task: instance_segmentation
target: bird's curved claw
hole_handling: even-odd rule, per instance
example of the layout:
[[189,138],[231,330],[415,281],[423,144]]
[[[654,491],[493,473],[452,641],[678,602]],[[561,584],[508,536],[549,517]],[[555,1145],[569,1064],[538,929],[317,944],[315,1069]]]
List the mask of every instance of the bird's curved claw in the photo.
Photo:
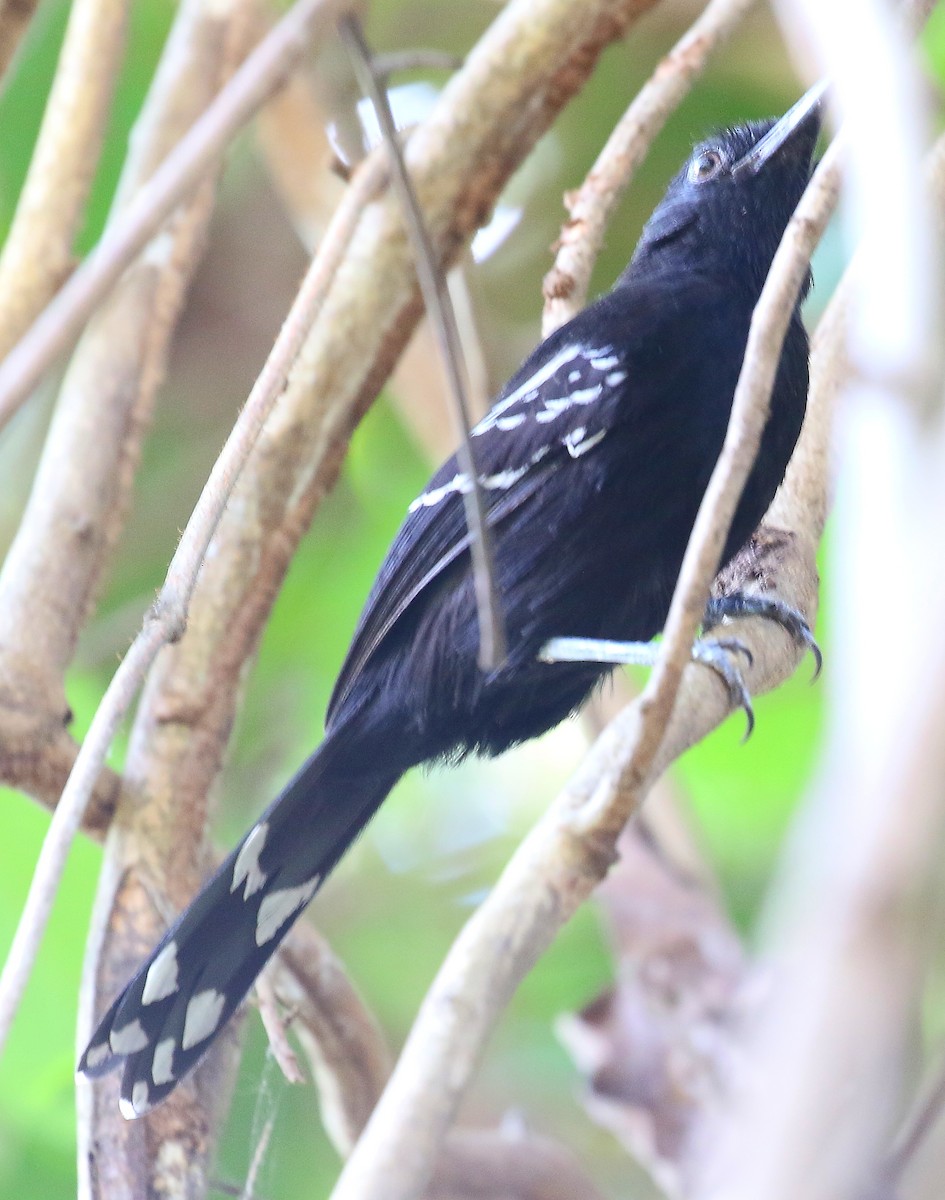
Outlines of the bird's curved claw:
[[703,628],[707,632],[719,625],[723,620],[754,616],[773,620],[785,630],[796,644],[812,654],[816,663],[811,682],[815,682],[821,673],[823,665],[823,655],[807,621],[800,611],[773,596],[735,592],[727,596],[711,598],[707,605],[703,619]]
[[753,657],[748,647],[737,638],[698,639],[693,645],[691,658],[713,670],[725,684],[732,706],[740,707],[746,713],[746,730],[742,739],[743,743],[749,739],[755,727],[755,716],[751,697],[741,672],[733,659],[733,654],[744,654],[750,667],[753,662]]

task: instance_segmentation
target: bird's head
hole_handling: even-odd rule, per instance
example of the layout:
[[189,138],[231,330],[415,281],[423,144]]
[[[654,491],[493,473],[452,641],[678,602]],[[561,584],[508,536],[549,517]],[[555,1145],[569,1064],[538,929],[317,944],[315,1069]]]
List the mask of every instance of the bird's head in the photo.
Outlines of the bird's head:
[[784,230],[811,176],[813,151],[820,131],[823,86],[812,89],[780,119],[757,120],[725,130],[697,144],[643,230],[630,269],[722,271],[744,281],[756,297],[760,292]]

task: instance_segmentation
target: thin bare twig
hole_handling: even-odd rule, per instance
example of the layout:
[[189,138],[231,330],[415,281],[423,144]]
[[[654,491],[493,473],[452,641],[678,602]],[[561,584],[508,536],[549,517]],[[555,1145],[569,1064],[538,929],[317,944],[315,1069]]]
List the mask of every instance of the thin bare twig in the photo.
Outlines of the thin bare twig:
[[457,457],[461,469],[471,484],[462,496],[471,541],[470,550],[479,629],[478,661],[481,671],[497,670],[508,654],[499,593],[497,589],[490,533],[471,440],[471,423],[461,342],[443,271],[438,264],[417,197],[401,154],[396,127],[385,90],[381,87],[371,63],[371,56],[358,19],[350,14],[340,21],[340,29],[349,49],[363,91],[371,98],[393,169],[393,180],[400,196],[408,232],[416,259],[417,274],[429,319],[435,333],[452,400],[460,439]]
[[102,146],[110,105],[124,50],[128,10],[128,0],[77,0],[72,8],[63,46],[33,157],[0,258],[0,361],[66,278],[73,265],[73,246]]
[[106,240],[98,245],[0,365],[0,429],[6,423],[55,359],[68,347],[95,306],[180,200],[211,170],[236,133],[283,81],[319,31],[324,31],[353,0],[299,0],[262,41],[133,200]]
[[305,1082],[305,1077],[288,1039],[288,1030],[289,1020],[282,1016],[269,971],[265,971],[256,981],[255,988],[261,1018],[268,1040],[270,1050],[285,1079],[291,1084],[300,1084]]
[[92,790],[114,735],[144,676],[166,636],[159,623],[151,620],[121,663],[97,712],[77,758],[62,798],[53,815],[39,855],[27,898],[0,979],[0,1048],[1,1052],[33,966],[72,843],[80,827],[86,801]]
[[300,922],[280,952],[270,975],[275,996],[296,1014],[293,1030],[308,1060],[317,1085],[323,1126],[341,1156],[347,1155],[358,1138],[388,1078],[391,1064],[390,1052],[376,1020],[325,940],[309,925]]
[[564,198],[570,215],[561,230],[556,258],[543,283],[544,307],[541,332],[545,338],[575,315],[585,303],[593,267],[602,246],[607,226],[619,201],[670,115],[681,103],[714,54],[731,34],[757,0],[713,0],[659,64],[656,70],[634,98],[601,151],[581,187]]
[[240,1200],[254,1200],[257,1179],[268,1149],[275,1123],[274,1117],[270,1116],[265,1123],[256,1144],[244,1185],[240,1194]]

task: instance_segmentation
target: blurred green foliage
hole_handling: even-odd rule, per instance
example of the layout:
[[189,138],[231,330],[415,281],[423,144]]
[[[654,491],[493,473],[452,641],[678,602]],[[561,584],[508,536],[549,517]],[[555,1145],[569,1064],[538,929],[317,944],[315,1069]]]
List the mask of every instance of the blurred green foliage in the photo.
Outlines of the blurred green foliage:
[[[85,729],[117,658],[138,625],[213,458],[264,357],[301,271],[303,256],[246,140],[230,164],[207,258],[196,285],[143,462],[134,511],[105,595],[68,684],[78,731]],[[444,953],[470,910],[580,755],[583,736],[573,726],[500,761],[405,780],[322,894],[312,914],[339,951],[397,1047]],[[230,843],[317,740],[330,685],[378,561],[429,467],[383,400],[362,423],[341,484],[325,503],[290,572],[251,678],[220,794],[220,842]],[[101,850],[82,842],[76,848],[37,967],[0,1070],[0,1194],[64,1197],[75,1191],[73,1080],[76,989]],[[537,339],[541,281],[562,214],[561,193],[579,182],[622,109],[682,28],[670,4],[610,50],[587,90],[573,103],[510,189],[525,217],[500,250],[475,271],[472,283],[490,371],[497,385]],[[822,694],[802,672],[775,695],[759,699],[757,733],[745,747],[738,717],[681,761],[677,776],[740,925],[749,930],[785,825],[816,761]],[[535,1129],[560,1135],[578,1150],[614,1195],[644,1194],[612,1139],[591,1125],[576,1099],[577,1076],[550,1029],[556,1015],[587,1003],[611,975],[610,955],[592,908],[578,915],[522,987],[503,1022],[464,1115],[471,1121],[495,1122],[507,1108],[520,1109]],[[784,109],[798,90],[771,21],[756,12],[667,126],[613,226],[595,281],[604,288],[622,268],[643,221],[693,140],[715,125]],[[242,1181],[260,1123],[273,1107],[279,1118],[259,1195],[325,1196],[338,1166],[321,1131],[310,1089],[288,1089],[266,1058],[258,1021],[251,1020],[243,1074],[220,1160],[220,1179]],[[67,9],[64,0],[45,0],[0,101],[0,230],[8,228],[51,80]],[[102,228],[132,126],[174,12],[169,0],[139,0],[132,8],[127,60],[78,253],[92,244]],[[380,0],[372,6],[370,32],[379,49],[432,45],[463,53],[492,17],[496,6],[478,0]],[[3,869],[0,873],[0,947],[8,946],[48,818],[19,795],[3,796]],[[5,483],[0,539],[8,544],[27,493],[48,405],[20,415],[0,446]],[[926,39],[931,72],[945,72],[945,19],[938,13]],[[833,280],[840,268],[841,239],[829,238],[816,266],[817,279]],[[829,660],[829,632],[819,630]]]

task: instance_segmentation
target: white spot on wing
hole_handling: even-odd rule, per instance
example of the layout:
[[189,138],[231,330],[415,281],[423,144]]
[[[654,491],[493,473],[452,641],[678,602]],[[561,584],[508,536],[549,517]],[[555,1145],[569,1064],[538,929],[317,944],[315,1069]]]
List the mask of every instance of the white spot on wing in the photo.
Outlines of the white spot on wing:
[[171,1082],[174,1078],[173,1057],[176,1046],[174,1037],[168,1037],[159,1042],[154,1051],[151,1073],[154,1084],[158,1086]]
[[618,370],[608,374],[605,381],[608,386],[615,387],[622,383],[627,379],[627,372]]
[[235,891],[245,879],[243,899],[247,900],[265,884],[267,876],[259,867],[259,857],[265,845],[269,830],[268,822],[261,822],[252,829],[244,841],[239,851],[234,864],[231,892]]
[[596,385],[588,388],[578,390],[561,397],[549,397],[544,400],[544,408],[535,415],[536,423],[547,423],[574,406],[586,406],[596,401],[602,393],[602,385]]
[[172,940],[157,955],[148,970],[142,995],[142,1004],[146,1006],[166,998],[178,990],[178,981],[177,942]]
[[271,939],[286,921],[308,903],[315,892],[321,877],[317,875],[310,880],[298,886],[278,890],[271,893],[262,900],[257,918],[255,938],[258,946],[262,946]]
[[408,512],[415,512],[421,508],[436,505],[453,492],[464,493],[470,490],[469,479],[463,474],[458,474],[448,483],[424,493],[419,496],[409,505]]
[[495,424],[496,428],[503,432],[507,432],[515,429],[522,425],[526,419],[526,413],[520,413],[510,416],[497,418]]
[[148,1036],[143,1027],[140,1020],[137,1018],[119,1030],[112,1030],[109,1040],[111,1049],[115,1054],[124,1055],[135,1053],[148,1045]]
[[541,385],[555,374],[558,369],[566,363],[580,357],[585,358],[587,353],[582,346],[569,344],[541,366],[517,388],[494,406],[490,412],[472,429],[472,436],[479,436],[496,426],[498,419],[517,401],[523,398],[527,401],[536,397]]
[[181,1046],[183,1050],[187,1050],[209,1037],[216,1031],[225,1001],[224,994],[212,988],[196,993],[187,1004]]
[[510,487],[527,473],[529,466],[513,468],[492,475],[479,477],[480,485],[488,490],[504,490]]
[[601,357],[589,358],[591,367],[599,371],[603,371],[608,370],[618,365],[620,361],[619,357],[613,354],[613,347],[608,347],[604,348],[600,348],[597,352]]

